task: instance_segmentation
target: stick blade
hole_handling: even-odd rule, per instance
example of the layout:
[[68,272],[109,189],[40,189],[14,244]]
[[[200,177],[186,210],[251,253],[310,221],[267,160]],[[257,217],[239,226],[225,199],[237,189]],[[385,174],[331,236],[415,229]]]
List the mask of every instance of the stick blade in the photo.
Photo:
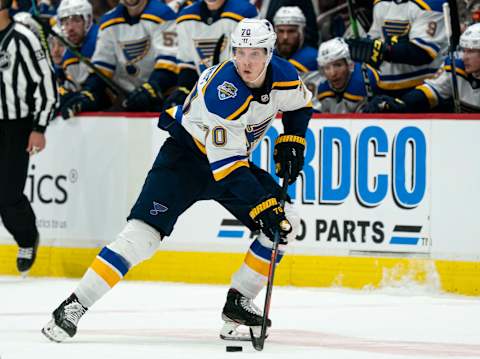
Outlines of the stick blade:
[[250,330],[251,341],[253,346],[255,350],[260,351],[262,351],[264,347],[264,343],[265,339],[262,335],[259,337],[255,337],[255,336],[252,329],[250,327],[249,332]]

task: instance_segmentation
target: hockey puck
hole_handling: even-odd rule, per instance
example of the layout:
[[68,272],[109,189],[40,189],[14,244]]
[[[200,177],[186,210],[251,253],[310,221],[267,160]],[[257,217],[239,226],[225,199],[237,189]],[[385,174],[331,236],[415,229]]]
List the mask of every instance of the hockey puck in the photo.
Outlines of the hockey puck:
[[238,352],[243,351],[243,347],[241,346],[226,346],[226,351],[229,352]]

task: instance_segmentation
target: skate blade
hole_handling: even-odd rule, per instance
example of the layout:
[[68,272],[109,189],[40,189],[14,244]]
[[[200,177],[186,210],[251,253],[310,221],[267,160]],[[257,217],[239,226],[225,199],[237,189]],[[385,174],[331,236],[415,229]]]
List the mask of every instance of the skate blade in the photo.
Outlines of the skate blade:
[[55,324],[54,319],[51,319],[41,330],[42,334],[50,340],[57,343],[60,343],[71,337],[64,331],[64,330]]
[[20,277],[21,275],[22,279],[26,279],[28,277],[29,271],[29,270],[21,272],[20,273]]
[[[248,330],[251,329],[255,336],[259,337],[261,333],[261,326],[254,326],[250,327],[238,324],[238,323],[228,321],[224,323],[224,325],[220,333],[220,339],[228,341],[236,341],[249,342],[252,340],[250,334]],[[239,326],[241,328],[248,328],[247,331],[238,330]]]

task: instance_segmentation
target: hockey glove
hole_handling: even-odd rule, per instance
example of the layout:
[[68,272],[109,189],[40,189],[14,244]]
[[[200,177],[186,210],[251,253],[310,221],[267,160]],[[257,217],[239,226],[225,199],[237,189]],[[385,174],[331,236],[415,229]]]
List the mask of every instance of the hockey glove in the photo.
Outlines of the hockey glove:
[[163,109],[167,109],[178,105],[183,105],[190,91],[187,88],[183,87],[179,87],[166,99],[164,104]]
[[280,178],[285,178],[285,176],[288,172],[289,184],[294,183],[303,167],[304,163],[305,138],[294,135],[284,135],[279,136],[275,142],[274,153],[273,157],[274,157],[276,173]]
[[368,102],[363,111],[365,113],[403,113],[407,110],[406,105],[402,100],[384,95],[379,96],[375,96],[372,101]]
[[60,111],[61,115],[65,120],[75,116],[79,113],[85,111],[91,111],[96,110],[96,100],[93,94],[89,91],[82,91],[73,95],[61,106]]
[[383,61],[388,47],[379,39],[360,38],[358,39],[348,39],[345,41],[349,44],[349,49],[352,60],[358,62],[365,62],[378,69]]
[[[280,239],[284,238],[292,231],[292,227],[289,221],[286,219],[284,210],[278,203],[276,198],[272,197],[259,203],[249,212],[249,216],[259,225],[262,231],[270,240],[274,240],[275,233],[278,229],[280,233]],[[285,244],[285,241],[281,242]]]
[[136,111],[140,112],[151,111],[160,111],[162,107],[163,97],[160,90],[154,84],[149,82],[146,82],[140,86],[130,93],[124,102],[123,105],[127,111]]

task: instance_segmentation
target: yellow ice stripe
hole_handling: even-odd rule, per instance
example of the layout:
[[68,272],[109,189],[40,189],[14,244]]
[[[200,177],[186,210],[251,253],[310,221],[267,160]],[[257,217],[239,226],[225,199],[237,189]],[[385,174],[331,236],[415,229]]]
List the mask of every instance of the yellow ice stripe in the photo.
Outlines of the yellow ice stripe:
[[101,24],[100,29],[103,30],[108,27],[115,24],[121,23],[125,23],[127,21],[122,17],[120,18],[114,18],[105,22],[106,23]]
[[[460,261],[405,258],[304,255],[285,255],[276,271],[275,280],[276,285],[319,287],[339,286],[349,288],[380,288],[384,285],[390,285],[406,281],[431,287],[438,287],[441,291],[464,295],[480,296],[480,261]],[[124,278],[128,280],[163,281],[189,283],[228,284],[231,280],[231,276],[245,260],[245,253],[169,251],[157,251],[152,258],[132,268]],[[56,247],[40,245],[36,261],[28,276],[37,277],[81,278],[102,248]],[[18,249],[17,245],[0,245],[0,275],[9,275],[18,276],[15,261]]]
[[244,17],[238,14],[231,12],[223,12],[221,16],[221,18],[230,18],[235,20],[240,21],[244,19]]
[[220,181],[222,179],[226,177],[231,173],[238,168],[245,166],[245,167],[249,167],[249,165],[248,161],[237,161],[227,168],[217,172],[213,173],[214,178],[216,181]]
[[250,251],[248,251],[245,257],[244,261],[246,265],[256,272],[266,277],[268,276],[269,268],[269,262],[262,260],[257,257]]
[[92,264],[90,268],[98,274],[101,278],[105,280],[110,287],[112,287],[120,281],[121,277],[118,273],[107,264],[105,263],[97,257],[96,257]]
[[427,98],[429,102],[430,106],[430,108],[432,108],[436,106],[438,102],[437,96],[434,93],[427,85],[422,85],[415,88],[421,91],[422,91]]
[[281,81],[273,82],[272,85],[272,89],[275,88],[288,87],[292,87],[300,85],[300,81],[299,80],[295,80],[293,81]]
[[309,70],[303,65],[297,61],[293,59],[289,59],[288,61],[294,65],[297,69],[304,73],[309,72]]
[[188,15],[184,15],[176,19],[176,22],[177,24],[184,21],[191,20],[196,20],[201,21],[201,17],[199,15],[189,14]]
[[161,18],[152,14],[142,14],[140,17],[143,19],[151,20],[159,24],[166,22]]
[[251,95],[249,95],[244,103],[232,114],[225,119],[228,120],[234,120],[244,112],[249,105],[253,98],[253,96]]

